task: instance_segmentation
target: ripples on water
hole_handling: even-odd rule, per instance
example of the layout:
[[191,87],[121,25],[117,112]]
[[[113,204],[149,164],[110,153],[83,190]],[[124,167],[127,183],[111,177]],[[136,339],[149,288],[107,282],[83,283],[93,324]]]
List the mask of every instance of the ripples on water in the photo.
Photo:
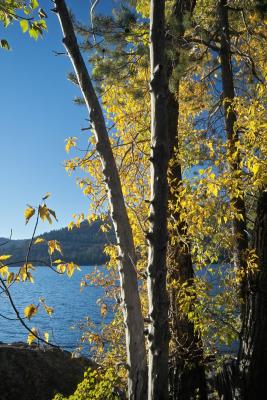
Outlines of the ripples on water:
[[[42,307],[39,307],[39,311],[30,321],[26,321],[28,326],[37,328],[41,331],[49,332],[50,338],[53,338],[55,343],[68,350],[72,350],[79,345],[79,341],[81,336],[81,332],[78,328],[72,329],[73,326],[80,322],[85,322],[85,317],[89,316],[99,329],[103,323],[110,321],[111,316],[110,312],[105,319],[101,318],[100,307],[97,301],[103,295],[104,289],[97,287],[87,287],[80,291],[80,282],[82,277],[93,269],[93,267],[81,267],[82,271],[76,271],[72,277],[68,278],[65,274],[61,275],[57,274],[45,267],[37,267],[34,273],[35,283],[25,282],[15,283],[10,290],[15,303],[22,317],[23,315],[23,310],[29,303],[38,304],[39,298],[44,297],[47,305],[54,308],[54,314],[50,318],[45,312]],[[0,342],[9,343],[20,341],[27,341],[27,333],[19,321],[12,321],[6,320],[0,317]],[[10,318],[17,318],[5,294],[0,294],[0,313]]]

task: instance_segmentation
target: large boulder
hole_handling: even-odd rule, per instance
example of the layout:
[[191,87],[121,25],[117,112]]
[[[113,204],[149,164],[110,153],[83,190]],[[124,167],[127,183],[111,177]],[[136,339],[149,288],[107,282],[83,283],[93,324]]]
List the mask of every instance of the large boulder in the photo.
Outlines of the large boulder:
[[74,392],[77,385],[83,378],[84,371],[89,367],[95,368],[96,364],[90,360],[84,357],[76,358],[72,358],[71,353],[59,349],[51,348],[41,348],[37,346],[30,346],[24,343],[4,344],[0,342],[0,400],[51,400],[55,394],[59,392],[65,395],[69,395]]

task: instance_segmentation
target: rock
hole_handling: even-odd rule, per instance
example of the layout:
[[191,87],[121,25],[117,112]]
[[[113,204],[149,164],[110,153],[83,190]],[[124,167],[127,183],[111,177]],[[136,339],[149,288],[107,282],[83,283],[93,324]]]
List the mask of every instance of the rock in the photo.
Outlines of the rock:
[[75,390],[77,385],[83,378],[84,371],[89,367],[95,368],[96,364],[92,361],[84,357],[76,358],[72,358],[70,352],[65,351],[53,348],[41,348],[37,346],[30,346],[24,343],[20,342],[11,344],[0,344],[0,400],[51,400],[55,394],[60,392],[65,395],[71,395]]

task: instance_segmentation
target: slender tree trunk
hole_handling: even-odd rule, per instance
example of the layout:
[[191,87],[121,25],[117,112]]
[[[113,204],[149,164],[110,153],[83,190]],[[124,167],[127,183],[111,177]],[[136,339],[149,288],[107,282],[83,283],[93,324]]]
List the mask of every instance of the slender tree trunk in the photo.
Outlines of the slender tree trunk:
[[[203,352],[201,339],[195,329],[193,323],[188,320],[187,316],[182,314],[178,308],[177,289],[170,289],[170,323],[172,335],[177,344],[176,350],[172,360],[170,360],[170,397],[174,400],[184,400],[195,399],[197,396],[201,400],[207,399],[207,393],[205,371],[203,359]],[[168,246],[168,272],[170,281],[176,280],[181,285],[185,283],[190,286],[194,284],[194,273],[189,244],[180,241],[173,245],[170,239]],[[178,123],[178,110],[179,104],[174,94],[170,94],[168,104],[169,126],[171,157],[173,156],[174,150],[179,144],[177,129]],[[174,186],[180,185],[182,181],[182,175],[181,166],[178,162],[173,162],[169,170],[169,178]],[[181,237],[186,237],[186,227],[184,223],[177,225],[175,233],[170,230],[169,234],[177,236],[177,232]],[[179,212],[173,211],[170,216],[171,223],[179,221]],[[170,190],[169,198],[170,202],[176,203],[178,200],[174,191]]]
[[[235,124],[237,119],[235,111],[232,108],[232,102],[235,96],[234,82],[231,59],[231,50],[228,13],[228,0],[220,0],[218,8],[220,28],[221,47],[220,52],[222,84],[224,104],[225,124],[228,142],[228,147],[231,172],[234,174],[240,170],[240,157],[237,145],[239,138],[238,132],[235,128]],[[235,264],[241,269],[245,270],[246,262],[246,251],[248,247],[248,243],[246,223],[246,212],[244,198],[242,197],[234,197],[231,201],[242,218],[235,217],[233,224],[234,248]],[[245,288],[245,281],[241,288],[241,295],[243,295]],[[239,179],[237,175],[234,178]]]
[[150,326],[148,338],[149,344],[149,375],[148,396],[149,400],[168,400],[168,347],[169,339],[168,316],[168,296],[166,288],[166,277],[167,271],[166,267],[167,231],[167,209],[168,191],[167,172],[169,157],[169,151],[167,121],[167,84],[165,62],[165,0],[151,0],[150,29],[151,91],[151,185],[150,228],[147,237],[149,245],[148,276],[148,288],[149,308]]
[[254,240],[253,247],[258,257],[258,272],[249,272],[243,317],[243,334],[241,340],[239,355],[239,365],[241,396],[241,400],[262,399],[267,399],[267,381],[266,377],[267,365],[267,344],[266,340],[267,324],[267,191],[263,191],[258,199],[257,213],[254,230]]
[[[207,393],[205,371],[203,360],[202,342],[194,327],[193,323],[189,321],[185,314],[183,316],[178,308],[177,289],[170,289],[170,324],[172,335],[177,344],[174,355],[170,361],[170,397],[174,400],[184,400],[193,399],[198,395],[201,400],[207,399]],[[193,285],[194,273],[189,244],[185,246],[181,241],[173,245],[171,239],[168,245],[168,273],[170,281],[176,280],[181,285],[185,283],[189,285]],[[169,93],[168,104],[168,123],[170,143],[170,157],[174,157],[175,148],[179,148],[179,130],[178,126],[179,110],[179,100],[177,94]],[[184,19],[192,15],[195,5],[195,1],[189,0],[177,0],[174,5],[173,14],[176,19],[177,27],[177,35],[181,40],[185,32]],[[174,204],[179,200],[176,196],[176,191],[171,187],[178,187],[182,181],[182,176],[181,165],[174,159],[169,168],[169,178],[172,183],[169,193],[169,197],[170,203]],[[170,64],[168,73],[169,79],[172,73],[172,70],[178,66],[180,61],[180,49],[175,46],[173,49],[175,56]],[[185,224],[180,224],[176,228],[174,232],[169,231],[170,238],[173,235],[177,236],[177,232],[183,238],[186,234],[186,228]],[[180,220],[179,211],[170,211],[171,224]],[[177,82],[177,93],[179,90],[179,82]]]
[[121,287],[121,294],[126,333],[127,360],[129,369],[128,390],[129,388],[129,399],[134,400],[145,400],[147,396],[147,369],[146,354],[144,336],[144,327],[138,288],[137,274],[135,269],[136,257],[132,232],[128,217],[121,186],[120,178],[116,165],[109,138],[102,109],[97,97],[78,45],[69,13],[64,0],[55,0],[56,11],[58,15],[64,37],[63,41],[75,71],[90,117],[90,119],[96,140],[96,148],[102,163],[103,173],[107,187],[112,219],[116,235],[119,252],[119,268]]

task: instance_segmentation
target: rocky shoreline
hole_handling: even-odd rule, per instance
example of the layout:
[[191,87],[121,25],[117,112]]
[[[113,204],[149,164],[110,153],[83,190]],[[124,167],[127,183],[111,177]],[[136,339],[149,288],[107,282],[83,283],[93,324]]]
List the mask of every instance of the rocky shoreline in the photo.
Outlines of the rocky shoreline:
[[30,346],[22,342],[7,344],[0,342],[0,396],[1,400],[51,400],[56,393],[61,393],[65,395],[69,395],[73,393],[77,385],[83,378],[84,371],[89,367],[95,368],[96,364],[91,360],[85,357],[73,358],[70,352],[55,348],[49,347]]

